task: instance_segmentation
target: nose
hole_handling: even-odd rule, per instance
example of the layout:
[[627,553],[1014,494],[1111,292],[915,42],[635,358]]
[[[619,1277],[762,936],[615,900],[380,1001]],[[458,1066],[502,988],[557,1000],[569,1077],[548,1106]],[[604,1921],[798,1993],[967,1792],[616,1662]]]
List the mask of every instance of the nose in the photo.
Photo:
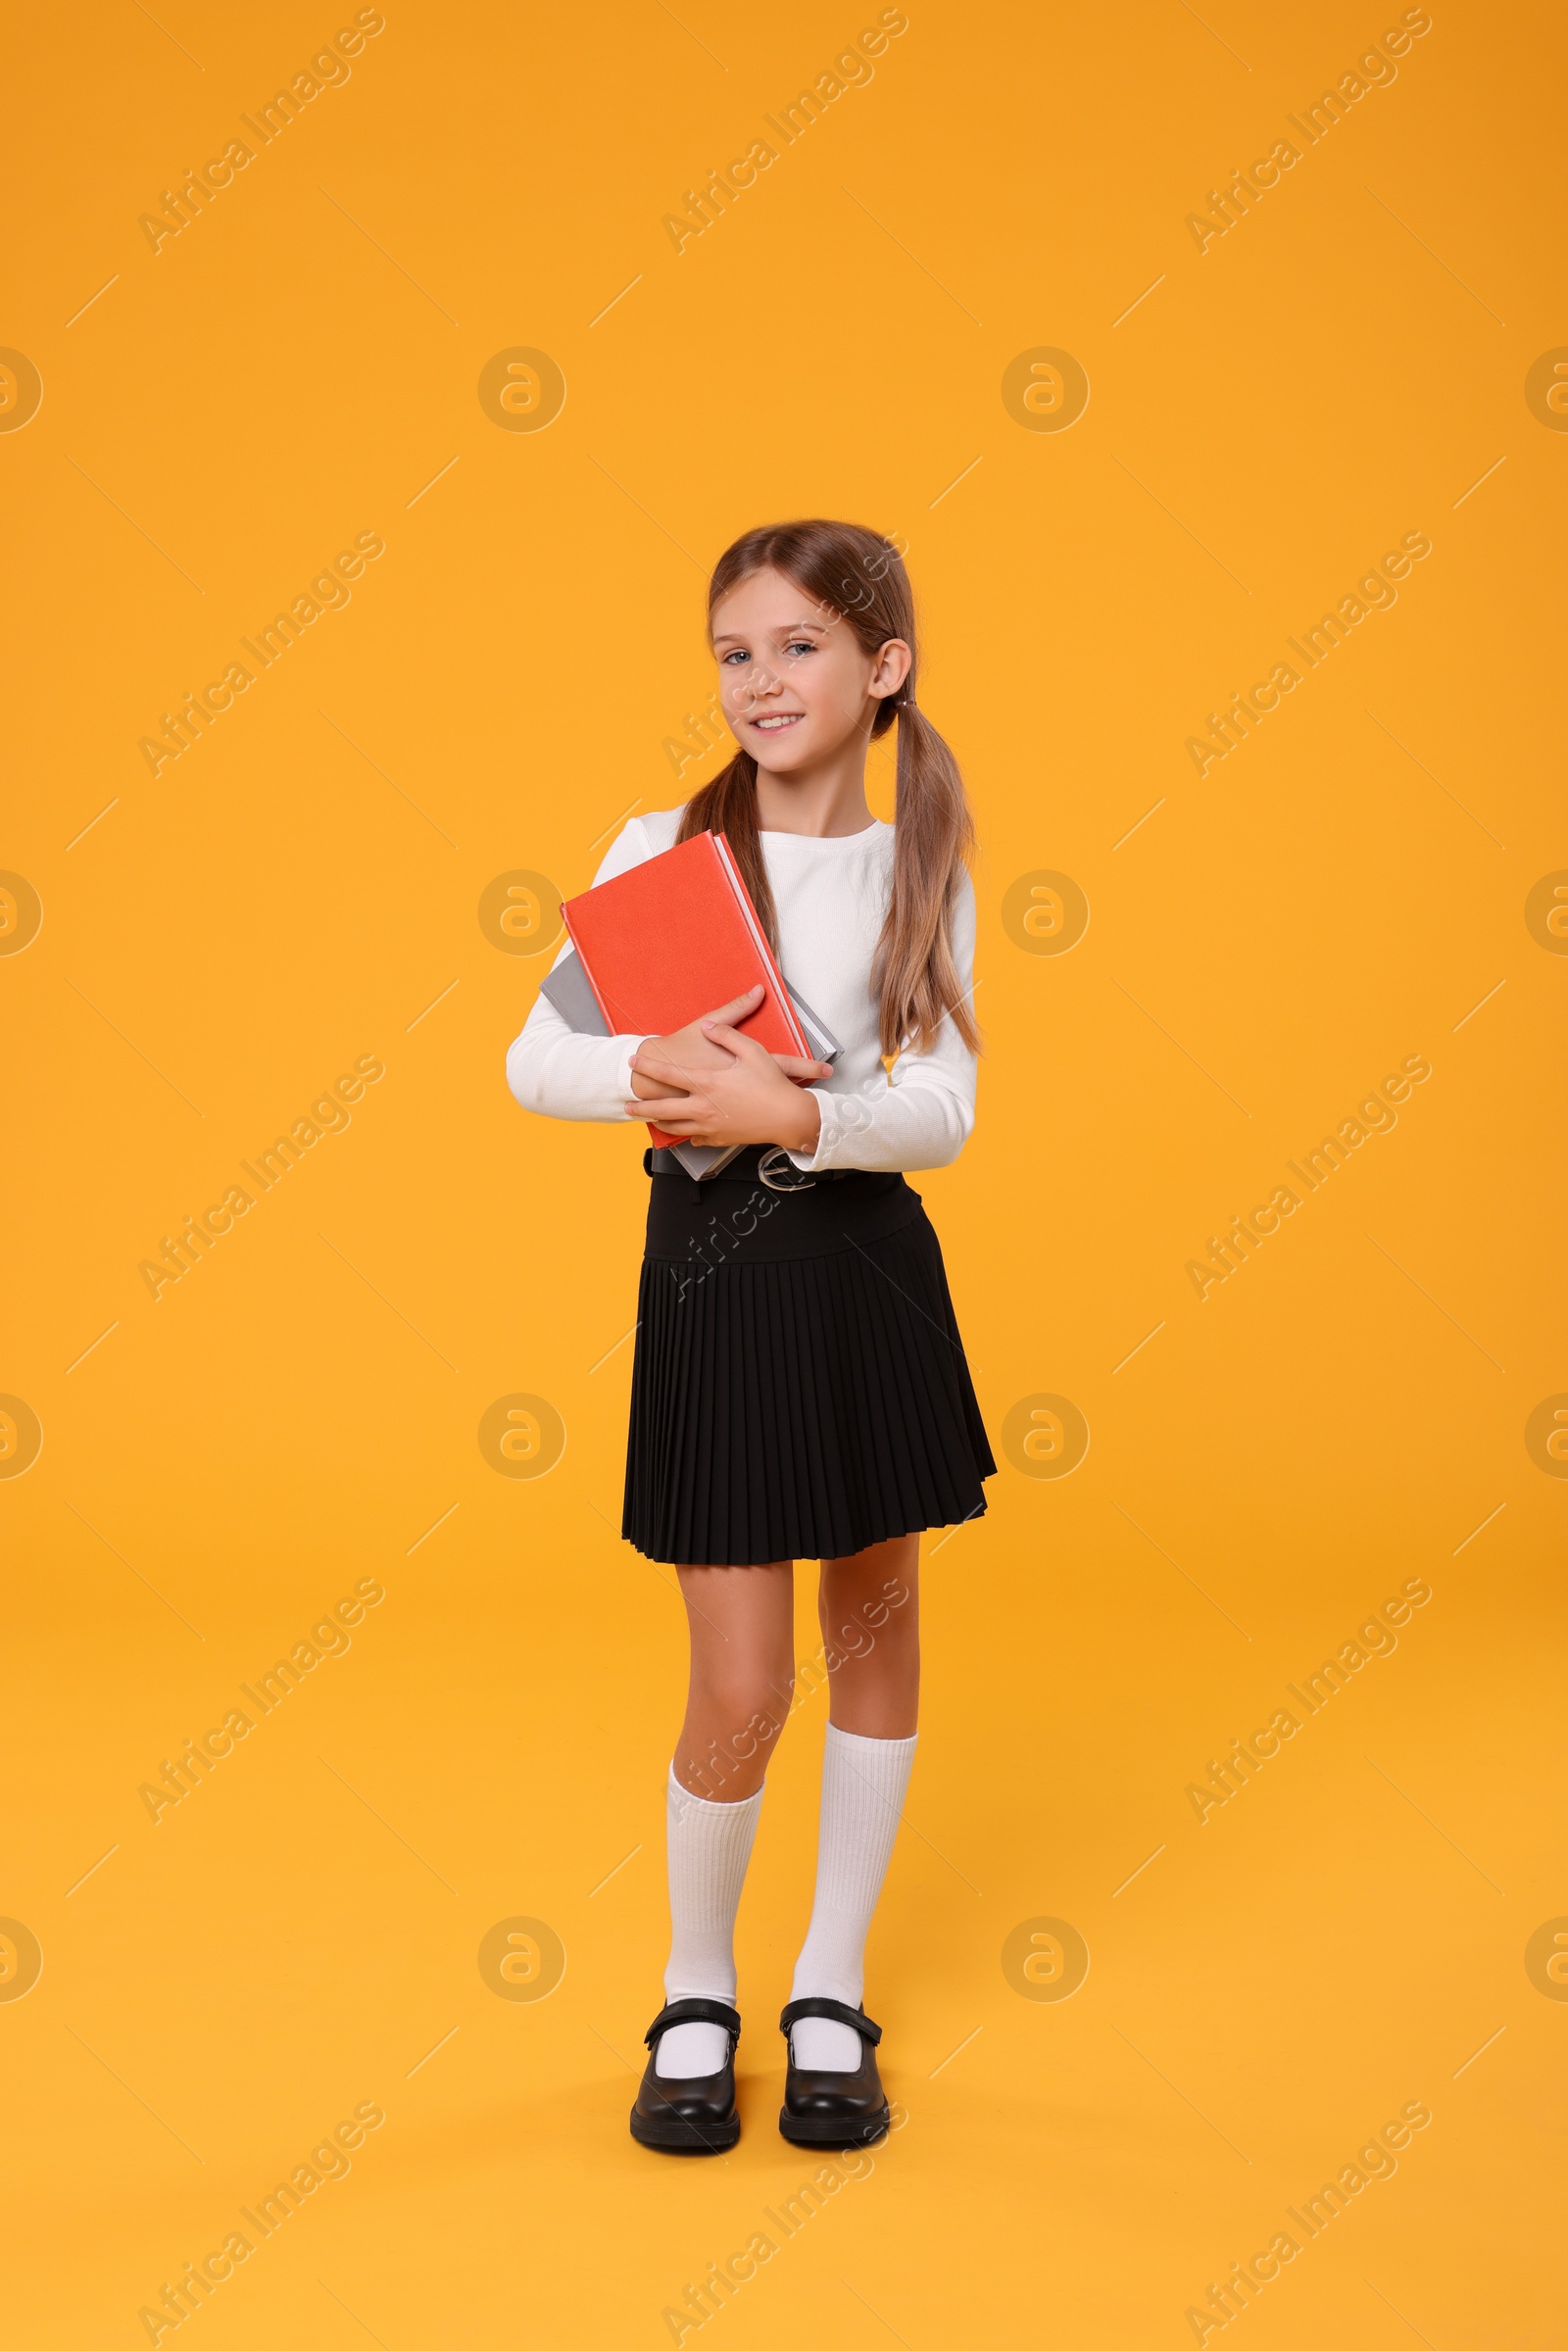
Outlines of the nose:
[[775,696],[781,691],[783,681],[762,663],[757,663],[744,673],[742,682],[735,698],[735,707],[742,710],[754,708],[762,701]]

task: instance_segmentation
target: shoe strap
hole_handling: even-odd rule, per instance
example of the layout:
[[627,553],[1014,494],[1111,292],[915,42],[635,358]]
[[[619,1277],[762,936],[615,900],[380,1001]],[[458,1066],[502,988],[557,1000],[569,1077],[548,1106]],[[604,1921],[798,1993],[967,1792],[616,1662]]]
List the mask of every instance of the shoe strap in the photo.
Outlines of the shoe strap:
[[865,2016],[863,2009],[855,2009],[842,2002],[823,1997],[807,1997],[787,2003],[781,2014],[780,2029],[787,2038],[795,2023],[803,2019],[820,2018],[838,2022],[855,2030],[870,2045],[875,2046],[882,2036],[880,2028]]
[[741,2034],[741,2018],[734,2008],[716,1999],[702,1997],[687,1997],[666,2005],[654,2020],[644,2036],[645,2042],[652,2048],[662,2033],[672,2026],[689,2023],[710,2023],[723,2027],[729,2035],[731,2056]]

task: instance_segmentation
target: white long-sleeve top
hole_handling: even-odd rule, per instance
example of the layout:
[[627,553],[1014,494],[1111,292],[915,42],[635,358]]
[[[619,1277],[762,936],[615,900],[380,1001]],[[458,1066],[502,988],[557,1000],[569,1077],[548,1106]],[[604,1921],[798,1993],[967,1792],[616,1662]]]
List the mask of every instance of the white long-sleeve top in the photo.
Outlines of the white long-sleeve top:
[[[871,963],[889,902],[895,828],[879,820],[856,835],[822,838],[764,830],[760,837],[777,912],[781,970],[842,1046],[829,1079],[810,1089],[820,1103],[821,1131],[814,1154],[789,1153],[802,1170],[852,1168],[906,1171],[943,1166],[955,1160],[973,1126],[977,1063],[947,1015],[927,1052],[905,1050],[887,1073],[880,1053],[878,1008],[870,988]],[[631,1061],[644,1037],[576,1035],[542,994],[507,1055],[508,1085],[522,1107],[549,1116],[625,1124]],[[609,850],[595,877],[595,887],[674,845],[682,812],[680,808],[631,818]],[[960,991],[970,991],[976,924],[973,887],[965,876],[954,910],[953,951]]]

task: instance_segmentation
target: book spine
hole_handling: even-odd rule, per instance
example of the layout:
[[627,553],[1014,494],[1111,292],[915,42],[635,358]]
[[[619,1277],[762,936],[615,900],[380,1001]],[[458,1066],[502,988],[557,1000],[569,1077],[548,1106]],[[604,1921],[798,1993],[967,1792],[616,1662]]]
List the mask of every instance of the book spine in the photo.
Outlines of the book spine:
[[735,895],[764,968],[771,982],[774,999],[795,1052],[804,1058],[814,1058],[800,1025],[789,994],[758,918],[726,839],[721,834],[708,835],[712,842],[723,873]]
[[616,1033],[611,1009],[597,984],[589,958],[573,927],[569,902],[563,901],[561,910],[580,964],[607,1025],[607,1035]]

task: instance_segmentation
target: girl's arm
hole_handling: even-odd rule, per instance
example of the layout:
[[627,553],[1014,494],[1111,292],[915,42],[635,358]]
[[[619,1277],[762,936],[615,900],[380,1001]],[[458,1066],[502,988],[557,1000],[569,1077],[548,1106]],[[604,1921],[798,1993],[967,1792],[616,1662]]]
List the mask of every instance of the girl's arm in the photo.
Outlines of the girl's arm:
[[[895,1060],[891,1079],[881,1072],[861,1090],[835,1094],[830,1082],[810,1089],[820,1107],[821,1133],[814,1154],[789,1153],[793,1163],[804,1171],[842,1168],[910,1171],[947,1165],[956,1157],[974,1125],[976,1061],[950,1020],[943,1019],[929,1053],[906,1051]],[[976,919],[973,887],[965,875],[953,912],[953,954],[960,990],[972,995]]]
[[[642,1035],[595,1037],[576,1034],[545,997],[540,995],[507,1055],[508,1084],[516,1101],[529,1111],[561,1118],[627,1123],[624,1104],[631,1091],[630,1060],[645,1040]],[[635,817],[626,824],[606,855],[594,878],[594,887],[627,871],[655,855],[641,821]],[[571,949],[568,939],[556,958],[558,964]]]

